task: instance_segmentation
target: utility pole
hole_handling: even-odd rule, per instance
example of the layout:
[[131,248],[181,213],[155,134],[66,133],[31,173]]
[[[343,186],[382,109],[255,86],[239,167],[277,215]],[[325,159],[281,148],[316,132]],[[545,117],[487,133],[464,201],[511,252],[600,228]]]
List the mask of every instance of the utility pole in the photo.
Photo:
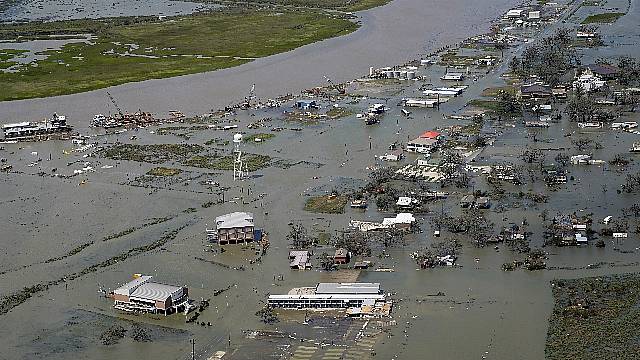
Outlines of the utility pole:
[[192,360],[195,360],[195,338],[192,338],[190,342],[191,342],[192,346]]

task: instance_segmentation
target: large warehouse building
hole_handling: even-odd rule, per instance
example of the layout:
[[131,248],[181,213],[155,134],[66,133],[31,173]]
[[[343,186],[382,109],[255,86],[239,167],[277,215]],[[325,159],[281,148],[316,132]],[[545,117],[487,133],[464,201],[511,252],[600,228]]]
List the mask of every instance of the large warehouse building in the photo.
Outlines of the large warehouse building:
[[188,291],[187,287],[174,286],[151,282],[152,276],[136,276],[133,280],[114,290],[112,294],[114,301],[114,307],[120,310],[134,312],[143,312],[167,315],[178,311],[182,311],[189,306]]
[[363,305],[381,303],[385,302],[385,296],[381,288],[379,283],[320,283],[315,287],[294,288],[285,295],[270,295],[268,299],[268,305],[274,308],[295,309],[337,309],[358,308]]

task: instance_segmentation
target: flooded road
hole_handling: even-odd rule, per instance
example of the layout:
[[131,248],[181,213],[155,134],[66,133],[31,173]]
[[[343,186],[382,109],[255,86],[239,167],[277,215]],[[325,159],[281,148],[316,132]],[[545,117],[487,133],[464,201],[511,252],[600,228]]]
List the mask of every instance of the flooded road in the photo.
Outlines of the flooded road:
[[[233,68],[212,72],[127,84],[110,88],[109,92],[115,97],[122,109],[133,112],[141,109],[163,115],[170,110],[179,110],[187,114],[199,114],[237,102],[247,96],[252,84],[256,84],[256,96],[261,97],[272,97],[278,94],[295,93],[303,89],[326,84],[323,74],[337,82],[349,80],[368,73],[369,67],[390,66],[412,60],[448,44],[453,44],[471,35],[488,31],[489,23],[516,2],[512,0],[489,0],[480,2],[460,0],[395,0],[388,5],[360,13],[363,25],[360,29],[349,35],[308,45],[289,52],[264,58]],[[56,112],[65,114],[73,125],[87,124],[94,114],[115,112],[103,89],[79,94],[40,99],[25,100],[0,103],[1,121],[13,121],[39,119]]]

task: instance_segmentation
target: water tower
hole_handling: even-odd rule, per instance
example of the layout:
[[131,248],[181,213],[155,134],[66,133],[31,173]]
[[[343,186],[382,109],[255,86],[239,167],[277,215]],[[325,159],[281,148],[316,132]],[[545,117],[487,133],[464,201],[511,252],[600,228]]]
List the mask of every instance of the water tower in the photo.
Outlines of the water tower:
[[242,153],[240,149],[240,145],[243,140],[243,135],[239,133],[235,133],[233,138],[234,148],[234,170],[233,175],[234,181],[238,179],[242,179],[246,172],[246,165],[243,164],[242,159]]

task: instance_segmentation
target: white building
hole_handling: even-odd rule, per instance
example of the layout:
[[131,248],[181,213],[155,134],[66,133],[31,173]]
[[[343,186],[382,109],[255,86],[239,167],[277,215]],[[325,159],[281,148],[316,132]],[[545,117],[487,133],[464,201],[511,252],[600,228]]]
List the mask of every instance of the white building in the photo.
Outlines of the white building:
[[364,304],[376,303],[385,301],[385,296],[381,288],[379,283],[320,283],[315,287],[294,288],[285,295],[270,295],[268,299],[268,305],[273,308],[296,309],[345,309],[349,308],[360,307]]
[[601,88],[606,85],[606,81],[602,80],[599,76],[595,75],[591,70],[587,69],[573,82],[573,89],[575,90],[579,88],[586,92],[591,92]]
[[429,153],[434,150],[437,146],[439,141],[437,139],[431,138],[418,137],[418,138],[412,140],[407,143],[407,152],[425,153]]
[[216,229],[206,229],[207,237],[211,240],[215,241],[220,245],[237,244],[255,241],[254,229],[255,231],[253,215],[254,214],[246,212],[236,212],[220,216],[215,219],[216,225]]

